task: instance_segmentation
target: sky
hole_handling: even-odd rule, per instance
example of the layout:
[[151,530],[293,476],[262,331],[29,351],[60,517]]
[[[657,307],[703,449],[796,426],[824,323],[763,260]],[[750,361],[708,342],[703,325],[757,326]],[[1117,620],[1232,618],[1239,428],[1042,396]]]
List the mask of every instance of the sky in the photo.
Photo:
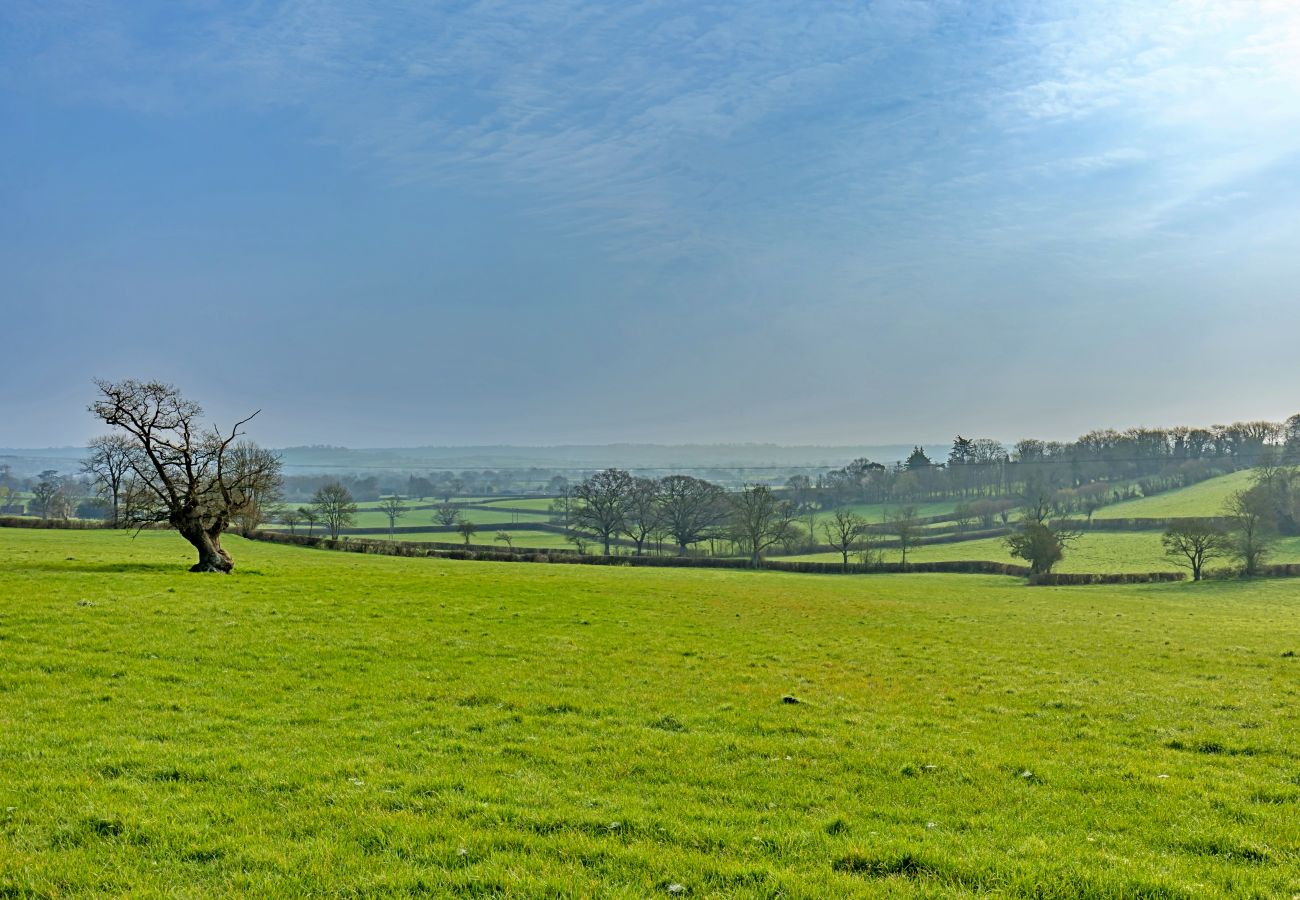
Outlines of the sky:
[[0,447],[77,445],[101,430],[86,412],[95,377],[171,381],[223,422],[260,407],[251,435],[266,445],[380,446],[650,442],[896,443],[962,435],[1067,438],[1094,428],[1283,418],[1300,410],[1300,7],[1292,0],[979,0],[744,0],[531,0],[222,2],[218,0],[5,0],[0,11]]

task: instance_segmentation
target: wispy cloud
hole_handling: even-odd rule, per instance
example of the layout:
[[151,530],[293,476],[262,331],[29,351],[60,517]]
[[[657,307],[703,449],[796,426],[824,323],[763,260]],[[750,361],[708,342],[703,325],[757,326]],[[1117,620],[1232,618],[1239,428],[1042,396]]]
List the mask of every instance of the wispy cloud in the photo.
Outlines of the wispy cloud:
[[[291,111],[313,123],[319,138],[339,147],[353,165],[393,185],[446,187],[505,197],[555,228],[634,253],[750,252],[755,245],[814,234],[833,243],[847,228],[880,243],[945,239],[976,247],[1042,233],[1043,190],[1129,172],[1136,181],[1109,198],[1108,220],[1136,232],[1158,229],[1203,198],[1227,193],[1300,150],[1300,8],[1281,0],[1194,0],[963,4],[950,0],[888,0],[871,4],[813,4],[763,0],[741,5],[658,0],[608,4],[561,0],[362,4],[332,0],[222,6],[203,2],[153,9],[106,0],[14,1],[3,12],[10,27],[8,81],[51,84],[69,98],[176,115],[211,104]],[[992,205],[1007,228],[986,227]]]

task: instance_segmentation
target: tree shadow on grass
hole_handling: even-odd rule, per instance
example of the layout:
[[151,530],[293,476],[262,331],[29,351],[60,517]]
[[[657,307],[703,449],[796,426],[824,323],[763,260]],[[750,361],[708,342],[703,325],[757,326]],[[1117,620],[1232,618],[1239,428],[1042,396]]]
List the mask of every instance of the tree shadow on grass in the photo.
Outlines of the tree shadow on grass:
[[173,574],[187,572],[187,565],[179,563],[104,562],[100,563],[68,560],[66,561],[46,561],[25,563],[21,562],[9,567],[13,570],[42,571],[68,573],[87,573],[94,574],[127,573]]

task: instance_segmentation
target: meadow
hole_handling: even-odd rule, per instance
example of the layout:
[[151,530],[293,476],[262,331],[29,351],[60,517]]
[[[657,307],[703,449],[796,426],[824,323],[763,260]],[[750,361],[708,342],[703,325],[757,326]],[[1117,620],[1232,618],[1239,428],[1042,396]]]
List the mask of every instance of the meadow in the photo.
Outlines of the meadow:
[[[549,521],[548,516],[541,513],[503,508],[498,511],[481,509],[458,509],[458,515],[476,524],[503,523],[545,523]],[[375,506],[368,505],[359,507],[351,527],[386,533],[389,525],[388,516]],[[435,519],[436,509],[425,505],[412,503],[395,523],[396,527],[416,527],[442,524]]]
[[[1176,562],[1165,556],[1159,530],[1101,531],[1084,533],[1055,570],[1064,573],[1131,573],[1180,571]],[[1101,508],[1095,515],[1095,519],[1219,516],[1229,494],[1250,486],[1253,472],[1246,470],[1163,493]],[[969,561],[1022,562],[1011,557],[1002,538],[974,538],[950,543],[917,546],[908,552],[910,562]],[[520,531],[514,534],[516,547],[541,549],[570,546],[557,536],[536,532]],[[889,520],[898,507],[884,504],[859,504],[847,507],[873,524]],[[1300,562],[1300,538],[1279,539],[1269,561],[1281,563]],[[915,505],[916,514],[922,518],[952,513],[956,505],[952,500]],[[821,551],[780,557],[784,559],[832,562],[842,559],[838,553]],[[952,520],[921,526],[918,535],[941,534],[952,530]],[[814,540],[823,544],[826,539],[820,524],[829,520],[829,513],[821,510],[816,516]],[[533,505],[549,501],[508,499],[498,502],[503,511],[521,504]],[[881,550],[883,560],[896,563],[902,556],[896,549]],[[807,535],[807,519],[799,518],[793,525],[799,534]],[[1212,569],[1231,565],[1231,561],[1222,558],[1211,565]],[[1021,514],[1014,510],[1010,516],[1013,526]],[[481,534],[474,539],[478,543],[488,542]],[[877,536],[877,540],[892,542],[892,538]]]
[[1094,517],[1100,519],[1186,517],[1222,515],[1224,506],[1231,494],[1250,487],[1255,473],[1247,469],[1148,497],[1143,497],[1110,505],[1097,510]]
[[1292,580],[1034,589],[1012,579],[969,576],[813,576],[758,572],[481,563],[365,556],[227,540],[238,567],[232,576],[189,575],[190,550],[175,534],[0,530],[0,896],[472,896],[1291,897],[1300,887],[1300,591]]
[[[1097,531],[1084,533],[1067,549],[1065,557],[1053,570],[1064,573],[1136,573],[1181,571],[1176,561],[1165,555],[1161,540],[1163,531],[1149,530],[1128,532]],[[985,538],[950,543],[915,546],[908,553],[908,562],[928,562],[970,560],[1023,563],[1011,555],[1003,538]],[[1300,562],[1300,537],[1285,537],[1276,540],[1268,561],[1280,563]],[[785,557],[781,559],[833,562],[841,562],[841,555],[832,551]],[[879,551],[884,562],[899,562],[902,556],[896,548]],[[1232,566],[1232,560],[1220,556],[1209,564],[1212,569]]]

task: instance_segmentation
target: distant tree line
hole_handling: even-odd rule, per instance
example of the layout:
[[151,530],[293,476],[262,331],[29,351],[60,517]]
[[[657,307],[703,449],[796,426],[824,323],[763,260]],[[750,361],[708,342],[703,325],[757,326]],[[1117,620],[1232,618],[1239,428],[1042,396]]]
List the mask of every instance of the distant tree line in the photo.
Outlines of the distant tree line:
[[996,440],[955,437],[946,459],[934,461],[918,446],[907,459],[890,466],[862,458],[813,478],[802,474],[791,477],[785,484],[796,504],[832,508],[850,503],[897,503],[960,500],[959,515],[990,525],[1025,496],[1046,497],[1055,516],[1090,515],[1103,505],[1139,496],[1150,496],[1241,469],[1268,463],[1300,463],[1300,414],[1282,423],[1255,421],[1199,428],[1183,427],[1092,431],[1069,443],[1026,439],[1009,448]]

